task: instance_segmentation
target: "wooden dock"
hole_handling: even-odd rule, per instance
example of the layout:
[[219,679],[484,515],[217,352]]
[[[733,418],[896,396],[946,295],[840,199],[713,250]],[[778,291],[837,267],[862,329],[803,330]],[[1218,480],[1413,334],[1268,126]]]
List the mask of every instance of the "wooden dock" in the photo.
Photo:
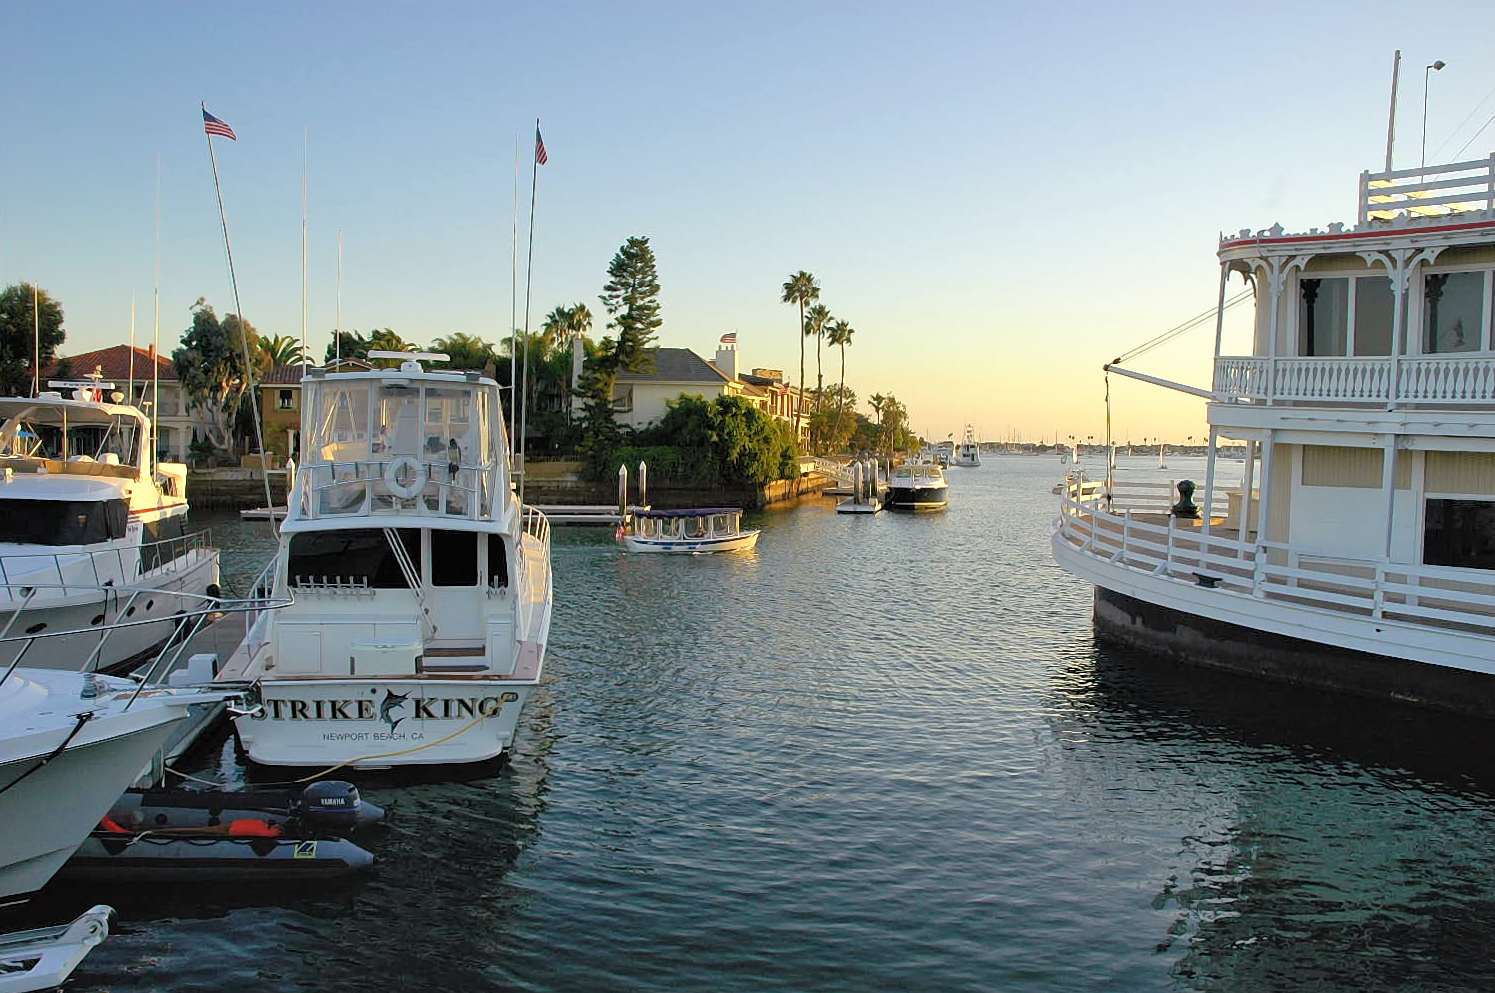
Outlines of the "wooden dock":
[[649,506],[628,506],[626,514],[621,512],[617,505],[532,505],[549,519],[552,526],[611,526],[626,525],[635,513],[648,510]]

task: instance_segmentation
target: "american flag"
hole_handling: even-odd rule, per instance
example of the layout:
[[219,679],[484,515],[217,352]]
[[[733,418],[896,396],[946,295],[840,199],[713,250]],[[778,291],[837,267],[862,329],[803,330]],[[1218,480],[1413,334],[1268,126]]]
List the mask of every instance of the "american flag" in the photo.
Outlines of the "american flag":
[[535,140],[535,162],[540,165],[548,164],[548,154],[543,141],[540,130],[537,125]]
[[217,135],[236,141],[236,136],[233,130],[227,123],[207,112],[204,106],[202,110],[205,134],[211,135]]
[[737,336],[735,331],[723,334],[720,339],[720,343],[725,344],[737,344]]

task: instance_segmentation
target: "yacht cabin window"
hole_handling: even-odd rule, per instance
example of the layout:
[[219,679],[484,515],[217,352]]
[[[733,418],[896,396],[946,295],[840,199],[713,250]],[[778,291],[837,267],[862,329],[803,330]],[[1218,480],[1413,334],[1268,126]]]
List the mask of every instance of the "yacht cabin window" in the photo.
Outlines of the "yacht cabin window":
[[491,587],[508,588],[508,578],[506,554],[503,536],[489,532],[488,541],[488,582]]
[[0,516],[0,542],[56,546],[63,545],[86,545],[125,537],[128,523],[128,504],[126,500],[76,501],[25,500],[13,502],[13,513]]
[[436,587],[475,587],[478,583],[478,568],[477,559],[478,537],[475,532],[434,529],[430,531],[430,564],[431,586]]
[[[287,577],[292,586],[306,581],[313,584],[338,583],[367,586],[377,589],[409,589],[409,585],[384,529],[338,529],[303,533],[291,536],[287,564]],[[402,528],[395,532],[412,564],[421,562],[420,529]]]

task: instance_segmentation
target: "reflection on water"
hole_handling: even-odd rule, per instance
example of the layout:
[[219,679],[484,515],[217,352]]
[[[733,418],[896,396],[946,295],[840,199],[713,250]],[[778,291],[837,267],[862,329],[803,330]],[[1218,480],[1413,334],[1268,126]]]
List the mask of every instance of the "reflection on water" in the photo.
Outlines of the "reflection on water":
[[[76,989],[366,988],[579,990],[1217,990],[1489,987],[1495,980],[1485,949],[1494,919],[1490,850],[1495,773],[1482,725],[1193,670],[1093,644],[1088,591],[1053,566],[1047,545],[1057,461],[997,457],[978,470],[951,469],[951,510],[939,516],[836,517],[827,502],[759,515],[765,533],[756,554],[700,557],[624,556],[603,532],[558,531],[555,555],[557,601],[546,687],[529,703],[515,758],[498,776],[461,784],[369,785],[369,797],[394,808],[390,828],[368,840],[381,865],[363,887],[297,886],[243,900],[130,900],[122,930],[84,964]],[[230,578],[257,573],[266,527],[216,521]],[[230,741],[197,756],[198,767],[240,782]],[[1187,459],[1170,459],[1170,476],[1203,470]]]

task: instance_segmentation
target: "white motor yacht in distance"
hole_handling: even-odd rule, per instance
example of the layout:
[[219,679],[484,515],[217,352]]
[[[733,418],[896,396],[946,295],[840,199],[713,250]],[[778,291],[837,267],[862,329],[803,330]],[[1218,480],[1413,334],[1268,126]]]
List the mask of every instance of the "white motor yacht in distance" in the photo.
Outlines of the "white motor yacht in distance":
[[302,461],[297,467],[274,568],[273,590],[295,602],[258,620],[219,676],[258,683],[262,713],[236,719],[238,739],[252,762],[268,766],[379,769],[410,765],[453,765],[493,761],[512,744],[522,706],[541,679],[552,601],[549,524],[543,513],[521,506],[511,487],[511,471],[497,383],[476,373],[425,371],[420,362],[446,358],[438,354],[373,352],[370,358],[399,358],[401,368],[327,374],[315,369],[303,380]]
[[976,438],[973,426],[967,425],[962,440],[957,447],[953,465],[960,467],[979,467],[981,464],[979,443]]
[[[22,659],[26,667],[113,669],[141,657],[172,634],[172,617],[183,609],[185,598],[217,593],[218,557],[205,532],[187,533],[186,466],[153,462],[150,423],[137,407],[100,400],[113,383],[81,381],[48,384],[72,392],[71,399],[54,390],[33,398],[0,398],[0,636],[63,631],[83,632],[73,637],[37,639]],[[142,620],[161,617],[159,625],[126,625],[105,638],[103,631],[118,621]],[[0,646],[0,665],[14,661],[17,641]]]

